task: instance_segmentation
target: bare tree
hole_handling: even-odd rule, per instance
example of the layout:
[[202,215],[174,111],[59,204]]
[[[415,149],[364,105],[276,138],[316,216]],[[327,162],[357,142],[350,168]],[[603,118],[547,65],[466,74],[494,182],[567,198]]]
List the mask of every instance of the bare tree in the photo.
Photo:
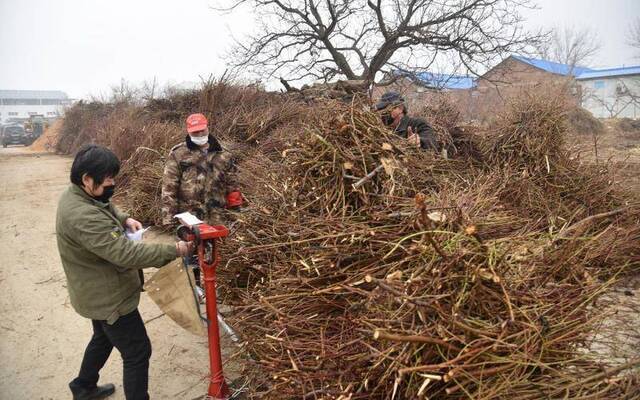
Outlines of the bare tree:
[[601,44],[595,31],[588,28],[577,28],[568,26],[563,28],[557,27],[553,28],[547,39],[540,44],[538,50],[542,58],[564,64],[569,65],[572,69],[577,66],[581,66],[588,65],[601,48]]
[[519,10],[523,7],[533,7],[530,0],[269,0],[227,0],[226,11],[246,4],[255,10],[261,24],[256,34],[238,43],[231,55],[234,66],[250,70],[266,78],[281,77],[293,81],[316,79],[327,81],[337,78],[374,82],[376,78],[398,70],[413,72],[425,71],[440,57],[453,58],[472,73],[514,52],[521,52],[530,44],[539,39],[540,34],[530,34],[524,31]]
[[108,96],[103,96],[93,97],[94,100],[103,102],[118,103],[141,105],[153,99],[157,96],[162,96],[163,92],[159,92],[157,79],[155,76],[152,81],[146,80],[139,84],[130,82],[123,78],[118,85],[111,85],[111,94]]
[[640,17],[636,17],[633,23],[631,23],[629,30],[627,34],[627,44],[634,48],[636,51],[636,57],[640,59]]
[[114,103],[122,103],[133,104],[139,101],[140,93],[140,89],[130,82],[124,79],[126,78],[121,78],[120,84],[111,86],[111,98],[107,101]]
[[640,79],[631,77],[625,78],[622,77],[615,80],[615,87],[607,91],[599,91],[592,89],[585,89],[584,94],[584,99],[594,105],[601,107],[605,112],[607,118],[617,118],[631,107],[635,107],[636,109],[640,109]]

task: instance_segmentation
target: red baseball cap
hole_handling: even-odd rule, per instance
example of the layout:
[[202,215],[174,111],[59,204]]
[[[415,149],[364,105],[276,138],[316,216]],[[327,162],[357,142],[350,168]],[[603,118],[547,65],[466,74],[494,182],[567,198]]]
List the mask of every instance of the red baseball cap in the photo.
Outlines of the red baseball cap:
[[192,114],[188,116],[186,120],[187,130],[188,133],[191,133],[205,130],[208,126],[208,122],[205,116],[200,113],[195,113],[197,114]]

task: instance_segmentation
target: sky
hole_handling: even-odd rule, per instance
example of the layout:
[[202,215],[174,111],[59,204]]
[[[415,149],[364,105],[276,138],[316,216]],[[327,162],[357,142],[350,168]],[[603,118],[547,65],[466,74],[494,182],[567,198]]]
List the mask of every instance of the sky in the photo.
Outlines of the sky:
[[[119,84],[123,79],[135,84],[156,79],[159,85],[191,83],[211,75],[220,76],[226,69],[225,59],[234,40],[250,32],[253,25],[253,18],[249,10],[243,9],[230,15],[214,10],[217,0],[0,0],[0,89],[62,90],[76,99],[109,94],[111,86]],[[633,18],[640,16],[640,0],[537,0],[540,9],[523,11],[529,28],[561,26],[588,27],[596,31],[602,42],[602,48],[591,67],[610,67],[640,64],[640,59],[634,57],[632,49],[625,44],[626,33]]]
[[562,27],[587,28],[594,31],[601,42],[601,49],[589,67],[595,68],[614,67],[640,65],[640,60],[637,56],[637,52],[626,44],[629,28],[634,19],[640,17],[640,0],[536,0],[539,9],[522,12],[527,19],[527,25],[531,28],[540,27],[545,28]]

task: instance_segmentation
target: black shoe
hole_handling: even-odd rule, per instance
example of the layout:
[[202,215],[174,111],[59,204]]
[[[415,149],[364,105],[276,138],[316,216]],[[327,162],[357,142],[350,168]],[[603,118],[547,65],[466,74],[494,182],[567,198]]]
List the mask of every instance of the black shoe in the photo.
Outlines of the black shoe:
[[103,399],[109,396],[115,392],[115,385],[111,384],[107,384],[105,385],[100,385],[93,389],[78,389],[72,390],[73,396],[73,400],[96,400]]

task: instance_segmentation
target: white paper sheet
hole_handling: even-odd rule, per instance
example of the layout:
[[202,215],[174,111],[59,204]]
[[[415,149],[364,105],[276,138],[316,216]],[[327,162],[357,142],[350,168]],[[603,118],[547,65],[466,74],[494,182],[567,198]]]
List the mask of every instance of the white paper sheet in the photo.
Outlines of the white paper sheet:
[[137,230],[139,231],[133,232],[128,230],[125,232],[125,236],[130,240],[135,241],[142,241],[143,237],[143,235],[149,228],[149,227],[142,229]]
[[177,218],[180,222],[181,224],[189,227],[203,223],[204,222],[189,212],[185,212],[178,214],[174,215],[174,218]]

